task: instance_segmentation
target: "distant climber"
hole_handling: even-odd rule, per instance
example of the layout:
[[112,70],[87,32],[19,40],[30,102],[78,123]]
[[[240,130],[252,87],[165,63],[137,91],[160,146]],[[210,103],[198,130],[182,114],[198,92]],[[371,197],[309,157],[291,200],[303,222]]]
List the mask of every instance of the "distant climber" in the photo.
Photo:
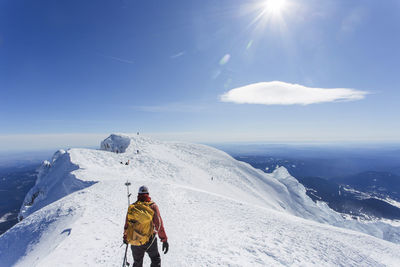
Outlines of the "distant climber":
[[137,150],[137,154],[139,154],[139,150]]
[[125,164],[125,165],[129,165],[130,164],[130,160],[128,160]]
[[146,251],[151,260],[151,267],[161,266],[161,258],[158,249],[156,234],[157,234],[163,244],[162,249],[165,255],[168,252],[169,246],[163,224],[158,207],[154,201],[152,203],[147,186],[141,186],[138,191],[137,201],[129,206],[126,218],[124,230],[123,241],[126,244],[131,244],[132,253],[134,260],[133,267],[141,267],[143,264],[143,258]]

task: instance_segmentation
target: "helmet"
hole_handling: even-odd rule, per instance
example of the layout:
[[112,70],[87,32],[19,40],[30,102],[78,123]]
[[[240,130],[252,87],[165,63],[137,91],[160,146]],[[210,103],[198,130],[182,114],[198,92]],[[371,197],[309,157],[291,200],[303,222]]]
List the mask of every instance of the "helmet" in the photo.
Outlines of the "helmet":
[[149,192],[147,187],[143,185],[143,186],[140,187],[138,191],[138,194],[148,194]]

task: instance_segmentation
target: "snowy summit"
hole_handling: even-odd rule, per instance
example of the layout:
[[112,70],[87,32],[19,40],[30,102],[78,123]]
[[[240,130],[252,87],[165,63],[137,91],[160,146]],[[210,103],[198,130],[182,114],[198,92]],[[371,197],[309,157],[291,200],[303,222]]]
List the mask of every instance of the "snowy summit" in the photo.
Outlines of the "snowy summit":
[[[131,182],[130,192],[136,193],[140,185],[147,185],[153,200],[158,203],[170,246],[169,254],[162,255],[162,266],[329,266],[333,265],[354,266],[397,266],[400,261],[400,228],[385,223],[365,223],[347,220],[323,203],[314,203],[306,194],[305,188],[281,166],[271,173],[265,173],[233,158],[219,150],[203,145],[173,142],[163,142],[139,136],[113,134],[102,142],[100,150],[88,149],[73,149],[56,152],[51,162],[45,161],[39,169],[36,185],[27,193],[19,215],[21,221],[0,237],[0,266],[121,266],[124,254],[122,243],[123,230],[128,203],[126,181]],[[146,256],[144,265],[148,266],[150,261]],[[130,203],[137,198],[133,193]],[[132,262],[131,253],[127,261]]]

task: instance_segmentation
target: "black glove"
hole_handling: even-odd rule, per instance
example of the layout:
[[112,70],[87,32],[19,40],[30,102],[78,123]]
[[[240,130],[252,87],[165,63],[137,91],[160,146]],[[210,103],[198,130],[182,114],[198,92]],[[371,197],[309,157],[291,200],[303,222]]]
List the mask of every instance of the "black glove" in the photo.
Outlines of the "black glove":
[[168,251],[169,247],[169,245],[167,241],[165,242],[163,242],[162,249],[162,250],[164,253],[165,255]]
[[128,242],[125,236],[123,238],[123,242],[124,244],[128,244]]

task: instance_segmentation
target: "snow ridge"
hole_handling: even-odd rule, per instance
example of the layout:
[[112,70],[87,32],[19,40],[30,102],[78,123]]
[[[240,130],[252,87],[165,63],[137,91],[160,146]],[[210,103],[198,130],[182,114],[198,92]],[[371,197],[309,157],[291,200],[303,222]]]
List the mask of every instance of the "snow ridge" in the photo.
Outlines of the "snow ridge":
[[[323,266],[332,265],[395,266],[400,260],[399,229],[388,224],[366,223],[345,220],[326,205],[314,202],[305,194],[305,188],[282,167],[268,174],[256,169],[246,163],[237,161],[224,152],[204,145],[172,142],[162,142],[144,137],[113,134],[102,142],[100,150],[86,149],[74,149],[56,152],[51,162],[44,162],[39,169],[37,183],[27,194],[20,214],[24,219],[0,237],[0,266],[118,266],[122,263],[123,250],[120,246],[127,203],[125,181],[132,181],[133,193],[143,184],[148,186],[153,200],[158,203],[172,250],[166,255],[162,255],[163,266],[300,266],[308,265]],[[148,257],[143,264],[148,265]]]
[[35,184],[26,195],[18,217],[21,220],[36,211],[44,207],[73,192],[80,190],[93,184],[93,181],[82,181],[76,178],[72,171],[78,170],[79,166],[71,162],[70,153],[63,150],[59,150],[53,155],[51,163],[48,161],[44,161],[37,171],[37,179]]

